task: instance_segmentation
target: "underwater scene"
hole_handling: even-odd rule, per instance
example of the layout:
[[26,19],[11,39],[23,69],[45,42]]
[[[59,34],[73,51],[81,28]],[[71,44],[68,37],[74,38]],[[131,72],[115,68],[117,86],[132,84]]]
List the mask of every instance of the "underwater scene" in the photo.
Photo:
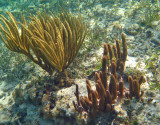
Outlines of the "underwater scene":
[[0,125],[160,125],[160,0],[0,0]]

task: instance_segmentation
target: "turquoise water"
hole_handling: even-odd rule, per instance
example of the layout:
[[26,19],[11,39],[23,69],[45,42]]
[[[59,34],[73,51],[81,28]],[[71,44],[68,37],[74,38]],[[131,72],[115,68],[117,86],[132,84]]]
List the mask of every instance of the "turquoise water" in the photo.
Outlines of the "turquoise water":
[[[14,34],[16,30],[11,28],[11,31],[7,30],[7,25],[3,22],[5,18],[10,21],[11,19],[7,13],[8,12],[12,13],[17,23],[17,32],[23,39],[21,26],[25,26],[24,33],[28,38],[24,37],[22,44],[25,40],[32,39],[28,43],[33,45],[28,49],[33,57],[31,57],[18,50],[17,52],[9,47],[7,47],[3,39],[0,39],[0,124],[5,125],[65,125],[63,124],[70,125],[87,124],[92,125],[96,124],[101,125],[105,125],[112,124],[116,125],[121,124],[152,124],[157,125],[160,121],[159,107],[160,105],[160,49],[160,4],[159,0],[74,0],[0,0],[0,32],[5,41],[9,41],[15,38],[17,42],[20,39]],[[128,83],[125,79],[126,76],[136,74],[145,76],[146,82],[142,84],[141,89],[145,93],[139,101],[133,99],[129,102],[125,100],[120,101],[117,99],[113,106],[114,111],[105,113],[103,111],[99,113],[99,111],[95,117],[89,117],[90,108],[87,112],[83,110],[84,106],[80,106],[78,112],[74,107],[72,101],[75,101],[78,105],[74,92],[76,91],[75,84],[71,84],[73,82],[79,85],[79,89],[80,97],[87,96],[85,79],[88,77],[92,84],[92,87],[95,86],[94,73],[95,71],[99,72],[102,67],[103,46],[105,43],[111,45],[115,44],[115,40],[119,39],[121,48],[122,48],[121,37],[122,32],[125,34],[128,50],[124,73],[120,74],[119,77],[122,76],[126,87],[124,91],[128,91]],[[82,45],[70,64],[65,67],[65,71],[62,73],[58,72],[61,68],[57,67],[62,61],[56,62],[56,66],[50,66],[52,62],[48,62],[50,54],[45,53],[51,45],[45,49],[43,48],[44,44],[39,45],[35,42],[37,37],[34,37],[36,28],[29,25],[37,15],[38,11],[41,17],[45,11],[51,17],[51,13],[59,18],[61,13],[68,12],[79,19],[78,15],[82,16],[84,22],[81,24],[77,24],[75,30],[73,25],[76,21],[69,24],[71,25],[71,32],[63,21],[63,26],[67,28],[62,33],[62,42],[66,37],[66,32],[71,33],[73,27],[72,37],[85,29],[85,23],[86,25],[86,30],[82,36],[86,34],[85,38]],[[51,29],[51,24],[43,31],[42,29],[41,35],[37,35],[38,39],[44,36],[50,42],[51,40],[49,36],[46,32],[50,32],[52,38],[60,39]],[[58,59],[61,60],[61,57],[72,58],[73,56],[66,56],[66,53]],[[33,49],[37,44],[37,54]],[[5,36],[3,28],[9,33]],[[33,29],[34,34],[26,30],[28,27],[29,31]],[[74,44],[68,51],[76,47],[76,45]],[[108,67],[108,78],[111,73]],[[57,30],[57,32],[61,32],[62,27]],[[26,23],[21,20],[25,17]],[[79,38],[77,35],[77,41],[81,38],[81,34]],[[55,53],[59,53],[60,51],[56,49]],[[56,26],[59,27],[58,23],[62,19],[57,22]],[[116,57],[113,58],[117,61]],[[81,25],[83,28],[79,28]],[[77,28],[79,32],[76,32]],[[7,40],[6,36],[9,36]]]

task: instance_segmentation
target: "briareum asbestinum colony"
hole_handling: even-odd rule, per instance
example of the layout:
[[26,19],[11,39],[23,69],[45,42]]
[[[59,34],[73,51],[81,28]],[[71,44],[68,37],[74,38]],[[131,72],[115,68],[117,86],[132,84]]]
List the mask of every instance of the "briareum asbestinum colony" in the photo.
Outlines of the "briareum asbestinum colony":
[[73,104],[76,111],[80,113],[85,112],[86,112],[89,117],[94,117],[100,112],[109,112],[113,111],[113,107],[112,105],[117,102],[115,101],[119,98],[123,98],[124,97],[132,99],[132,97],[134,97],[139,100],[143,94],[142,90],[141,92],[140,90],[140,86],[145,79],[142,75],[139,80],[136,76],[128,76],[129,89],[125,88],[123,78],[123,73],[127,56],[127,46],[125,36],[126,35],[122,34],[123,53],[121,52],[119,40],[116,40],[116,45],[113,45],[113,50],[110,44],[104,44],[104,51],[102,61],[102,68],[100,72],[95,72],[95,84],[96,88],[94,91],[92,88],[89,80],[87,78],[86,83],[86,84],[88,95],[89,96],[81,97],[79,95],[78,85],[76,85],[76,90],[75,95],[77,99],[77,103],[73,101]]

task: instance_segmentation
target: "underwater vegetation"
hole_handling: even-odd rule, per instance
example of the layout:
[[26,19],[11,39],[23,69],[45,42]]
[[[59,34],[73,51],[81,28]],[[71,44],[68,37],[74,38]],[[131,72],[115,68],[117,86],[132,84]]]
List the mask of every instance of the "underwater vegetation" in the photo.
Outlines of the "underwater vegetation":
[[160,10],[159,1],[157,0],[140,0],[139,3],[134,11],[133,12],[135,16],[135,13],[139,13],[140,12],[144,13],[142,17],[141,16],[141,21],[138,22],[143,25],[148,27],[152,27],[153,20],[154,21],[158,21],[160,18]]
[[[1,70],[0,75],[1,73],[0,78],[2,80],[4,80],[8,82],[19,81],[26,79],[26,76],[30,76],[29,75],[33,70],[33,64],[29,62],[31,62],[31,61],[22,55],[18,54],[17,56],[17,54],[10,51],[9,52],[7,48],[6,48],[4,44],[2,45],[1,43],[0,51],[1,55],[0,56],[0,72]],[[26,63],[30,64],[30,68],[24,68],[26,64]],[[15,61],[16,60],[18,61]]]
[[[52,74],[55,69],[62,71],[65,69],[72,63],[76,56],[84,40],[86,33],[86,26],[80,14],[77,18],[70,13],[64,12],[60,14],[59,13],[59,17],[55,16],[51,13],[50,12],[51,16],[45,12],[44,11],[41,17],[41,14],[37,12],[37,16],[34,15],[30,17],[31,21],[30,22],[26,20],[24,16],[22,14],[21,22],[17,22],[12,13],[8,12],[8,14],[10,18],[10,20],[9,20],[2,15],[0,15],[1,16],[0,21],[1,19],[0,30],[1,30],[0,37],[7,47],[9,49],[14,52],[20,53],[25,55],[35,63],[39,65],[42,68],[51,74]],[[20,32],[18,27],[21,27]]]
[[[66,10],[70,9],[68,8],[75,9],[79,6],[79,0],[68,0],[70,1],[66,0],[5,0],[7,1],[1,0],[3,1],[0,1],[1,8],[0,9],[0,13],[6,16],[6,11],[12,12],[12,13],[17,20],[18,21],[21,17],[21,13],[23,13],[26,17],[27,15],[26,19],[31,14],[29,13],[36,14],[37,10],[39,12],[43,12],[44,10],[48,13],[50,11],[51,11],[55,14],[57,15],[61,10],[61,8],[62,8]],[[5,7],[8,6],[8,8]]]
[[[85,113],[87,120],[87,117],[92,118],[97,116],[99,112],[104,112],[104,113],[108,112],[112,112],[114,109],[113,104],[115,104],[116,103],[118,99],[123,99],[121,98],[125,97],[129,99],[135,98],[138,100],[142,97],[143,93],[140,89],[141,84],[145,81],[144,77],[142,75],[138,80],[137,76],[128,76],[127,80],[129,85],[129,88],[125,88],[124,81],[123,77],[124,77],[123,71],[124,71],[125,62],[127,57],[127,46],[124,33],[123,35],[122,33],[122,38],[123,52],[121,52],[119,40],[116,40],[116,45],[113,45],[113,50],[110,44],[105,44],[104,47],[104,51],[102,61],[102,68],[99,72],[95,72],[95,82],[96,90],[92,89],[90,81],[87,78],[86,83],[86,84],[88,95],[89,96],[81,97],[79,96],[79,92],[78,85],[76,85],[76,89],[75,94],[77,101],[77,103],[73,101],[73,104],[76,111],[80,113]],[[114,57],[116,58],[114,60],[113,56]]]
[[[150,82],[151,89],[156,89],[160,90],[160,82],[159,84],[160,75],[159,77],[160,71],[160,61],[158,59],[159,53],[160,55],[160,50],[156,50],[155,52],[151,53],[149,58],[147,59],[145,59],[145,61],[146,67],[144,67],[153,73],[154,80],[153,78],[152,82],[148,77],[149,84]],[[152,83],[153,82],[155,83]]]

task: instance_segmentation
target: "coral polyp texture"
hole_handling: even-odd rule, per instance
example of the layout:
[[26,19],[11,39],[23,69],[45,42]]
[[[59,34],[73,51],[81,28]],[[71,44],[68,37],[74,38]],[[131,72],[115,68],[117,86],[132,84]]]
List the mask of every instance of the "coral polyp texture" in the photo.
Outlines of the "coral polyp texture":
[[[86,112],[89,117],[95,117],[100,112],[104,112],[104,113],[108,112],[112,112],[114,109],[113,103],[114,105],[117,101],[117,99],[127,98],[132,99],[134,96],[138,101],[144,93],[140,91],[140,86],[144,80],[144,78],[142,75],[139,80],[136,76],[128,76],[128,80],[129,88],[125,88],[123,77],[123,73],[127,56],[127,46],[124,33],[122,35],[123,54],[122,52],[121,52],[119,40],[116,40],[116,45],[113,45],[113,51],[110,44],[105,44],[104,47],[104,51],[102,61],[102,68],[100,72],[95,72],[95,85],[96,89],[92,88],[89,80],[87,78],[86,83],[86,85],[88,93],[88,96],[82,97],[79,96],[78,85],[76,85],[76,90],[75,95],[77,99],[77,103],[73,101],[73,105],[74,105],[76,111],[80,113],[85,112]],[[116,59],[112,59],[114,55]],[[110,59],[110,64],[109,62]]]
[[[30,22],[26,20],[24,16],[22,16],[21,20],[23,21],[19,22],[18,23],[12,14],[12,13],[8,12],[8,14],[10,18],[10,20],[9,20],[5,17],[2,15],[0,15],[0,21],[1,19],[0,28],[0,37],[7,47],[9,49],[14,52],[16,52],[21,53],[25,55],[35,63],[51,74],[56,69],[60,71],[62,71],[65,69],[72,63],[76,56],[84,40],[86,33],[86,26],[80,14],[77,18],[70,13],[64,12],[60,14],[58,15],[60,16],[54,16],[51,12],[50,15],[45,12],[41,14],[37,12],[37,16],[33,15],[34,16],[30,16],[31,21]],[[20,30],[19,32],[19,28],[20,26]]]

